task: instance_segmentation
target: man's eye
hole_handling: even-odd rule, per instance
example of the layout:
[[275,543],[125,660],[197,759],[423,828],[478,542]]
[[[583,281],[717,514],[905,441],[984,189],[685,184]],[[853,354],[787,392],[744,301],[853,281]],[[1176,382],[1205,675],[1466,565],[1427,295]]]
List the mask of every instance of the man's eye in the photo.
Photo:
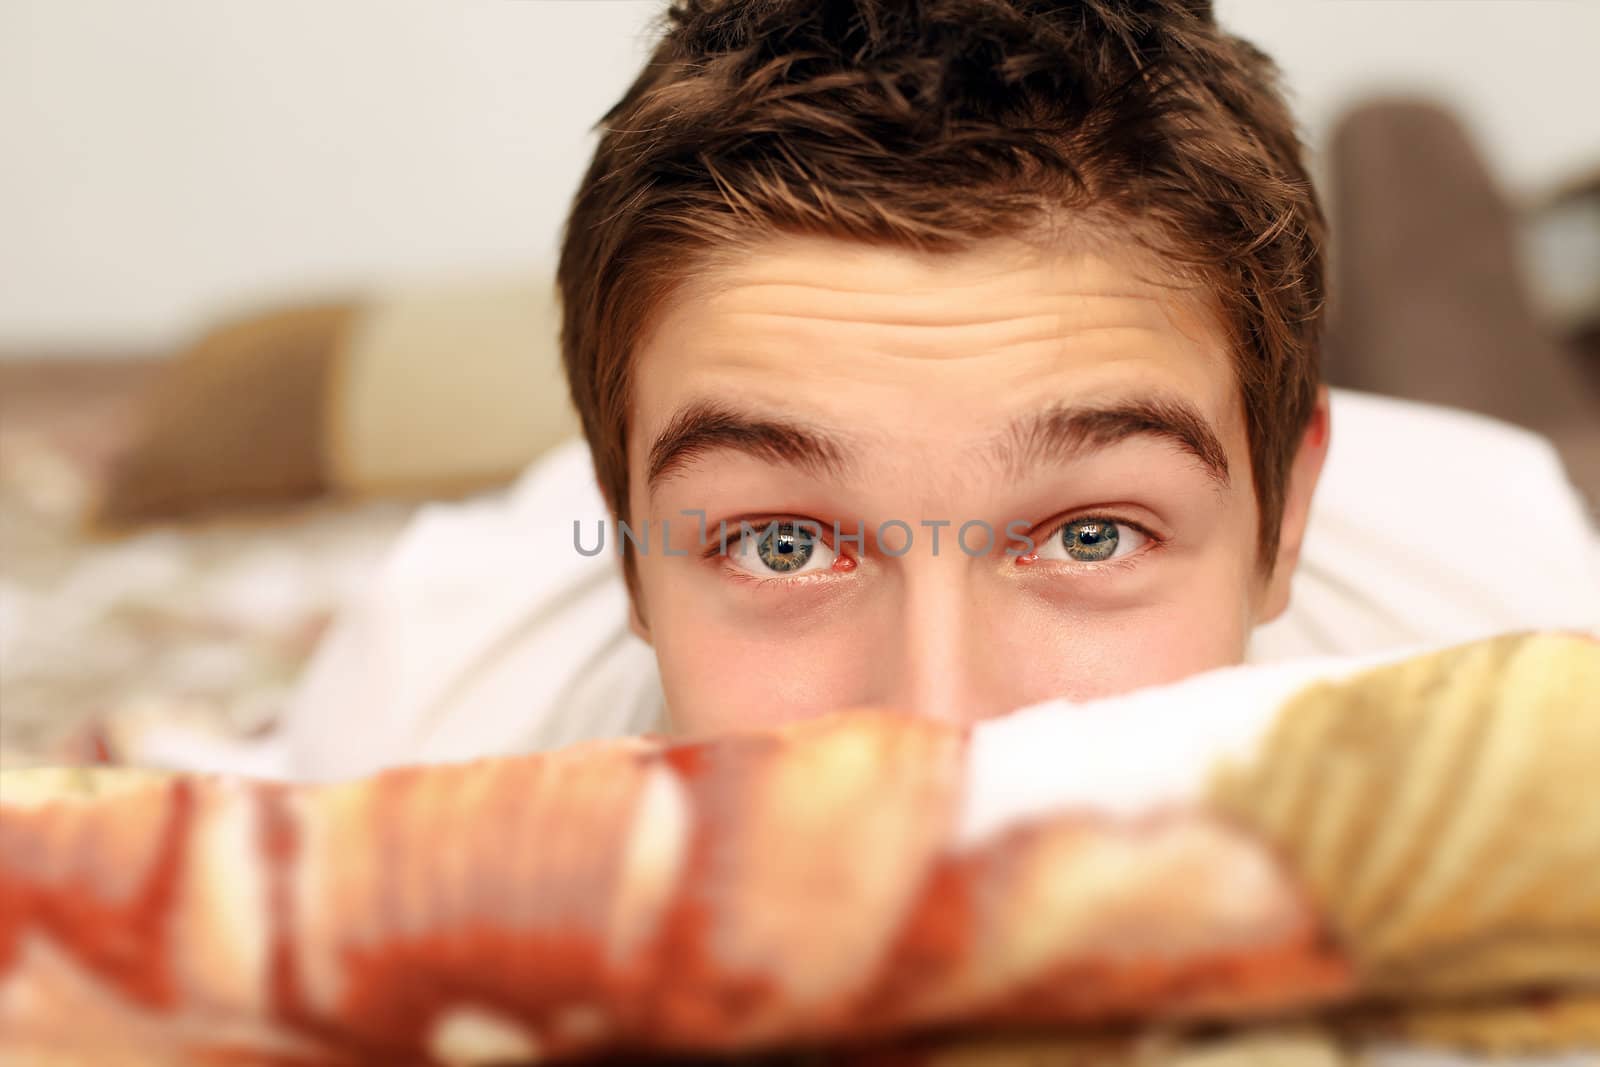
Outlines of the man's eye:
[[836,552],[819,539],[817,527],[811,523],[787,521],[751,527],[729,551],[730,562],[740,571],[758,577],[786,576],[828,569],[836,559]]
[[1128,555],[1143,546],[1148,539],[1141,531],[1129,524],[1102,517],[1086,517],[1067,522],[1039,548],[1038,555],[1039,559],[1060,559],[1083,563],[1101,562]]

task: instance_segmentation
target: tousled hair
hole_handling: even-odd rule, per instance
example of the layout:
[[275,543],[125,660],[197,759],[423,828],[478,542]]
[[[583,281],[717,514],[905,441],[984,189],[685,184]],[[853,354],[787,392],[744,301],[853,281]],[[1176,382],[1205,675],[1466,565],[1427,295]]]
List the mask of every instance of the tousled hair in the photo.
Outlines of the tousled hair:
[[668,8],[660,40],[636,81],[600,121],[600,142],[568,217],[558,267],[564,365],[603,494],[616,517],[628,518],[627,442],[632,356],[656,313],[695,266],[769,234],[813,234],[933,251],[963,249],[987,238],[1038,234],[1063,219],[1109,220],[1157,253],[1174,274],[1201,284],[1230,342],[1246,421],[1259,515],[1258,554],[1267,566],[1275,556],[1290,465],[1316,402],[1324,295],[1324,218],[1302,162],[1302,148],[1271,62],[1252,45],[1218,28],[1209,0],[679,0]]

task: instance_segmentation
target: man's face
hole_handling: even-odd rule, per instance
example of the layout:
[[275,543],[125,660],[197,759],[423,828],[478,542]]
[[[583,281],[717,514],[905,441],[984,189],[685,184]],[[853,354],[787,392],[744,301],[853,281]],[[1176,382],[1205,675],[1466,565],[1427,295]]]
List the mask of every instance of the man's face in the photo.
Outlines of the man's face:
[[[649,539],[638,555],[639,631],[656,649],[673,729],[696,735],[874,704],[965,722],[1059,695],[1085,700],[1240,662],[1251,627],[1282,608],[1286,572],[1269,582],[1257,562],[1257,511],[1242,404],[1225,341],[1194,292],[1158,284],[1130,246],[1042,251],[1000,239],[971,252],[926,255],[816,238],[782,237],[692,281],[665,311],[638,351],[630,438],[631,528]],[[1292,496],[1284,539],[1293,552],[1309,487]]]

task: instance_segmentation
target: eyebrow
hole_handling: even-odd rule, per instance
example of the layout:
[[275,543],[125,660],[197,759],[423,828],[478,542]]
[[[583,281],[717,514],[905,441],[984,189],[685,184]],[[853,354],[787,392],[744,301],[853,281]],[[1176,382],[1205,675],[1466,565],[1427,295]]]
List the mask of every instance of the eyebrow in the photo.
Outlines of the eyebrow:
[[[1057,406],[1014,420],[997,442],[993,455],[1014,475],[1032,465],[1140,436],[1166,438],[1200,461],[1208,474],[1222,486],[1229,483],[1229,466],[1221,441],[1203,416],[1189,403],[1175,399],[1147,399],[1103,405]],[[849,450],[839,437],[802,421],[743,412],[713,401],[694,401],[679,410],[651,445],[647,463],[647,489],[653,494],[662,482],[708,453],[726,450],[837,479],[849,468]]]
[[661,482],[710,451],[727,450],[833,477],[839,477],[847,466],[848,451],[833,434],[795,420],[744,413],[714,402],[700,401],[691,403],[676,413],[651,446],[647,466],[647,487],[653,493]]
[[1175,399],[1144,399],[1095,406],[1057,406],[1014,421],[1002,437],[998,453],[1002,462],[1013,474],[1054,457],[1077,454],[1087,448],[1106,447],[1137,436],[1154,436],[1167,439],[1198,460],[1212,479],[1224,487],[1230,483],[1230,470],[1221,440],[1202,414],[1186,401]]

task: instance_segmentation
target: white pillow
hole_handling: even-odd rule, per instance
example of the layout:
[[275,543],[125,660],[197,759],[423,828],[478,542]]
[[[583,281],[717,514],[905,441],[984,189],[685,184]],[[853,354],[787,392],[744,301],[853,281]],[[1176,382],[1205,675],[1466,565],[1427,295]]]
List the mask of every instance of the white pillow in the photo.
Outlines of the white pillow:
[[1288,611],[1277,621],[1255,631],[1249,660],[1270,661],[1306,655],[1359,654],[1411,646],[1460,642],[1500,632],[1540,628],[1600,628],[1600,533],[1551,444],[1539,435],[1490,418],[1461,411],[1347,391],[1333,391],[1330,453],[1316,494]]

